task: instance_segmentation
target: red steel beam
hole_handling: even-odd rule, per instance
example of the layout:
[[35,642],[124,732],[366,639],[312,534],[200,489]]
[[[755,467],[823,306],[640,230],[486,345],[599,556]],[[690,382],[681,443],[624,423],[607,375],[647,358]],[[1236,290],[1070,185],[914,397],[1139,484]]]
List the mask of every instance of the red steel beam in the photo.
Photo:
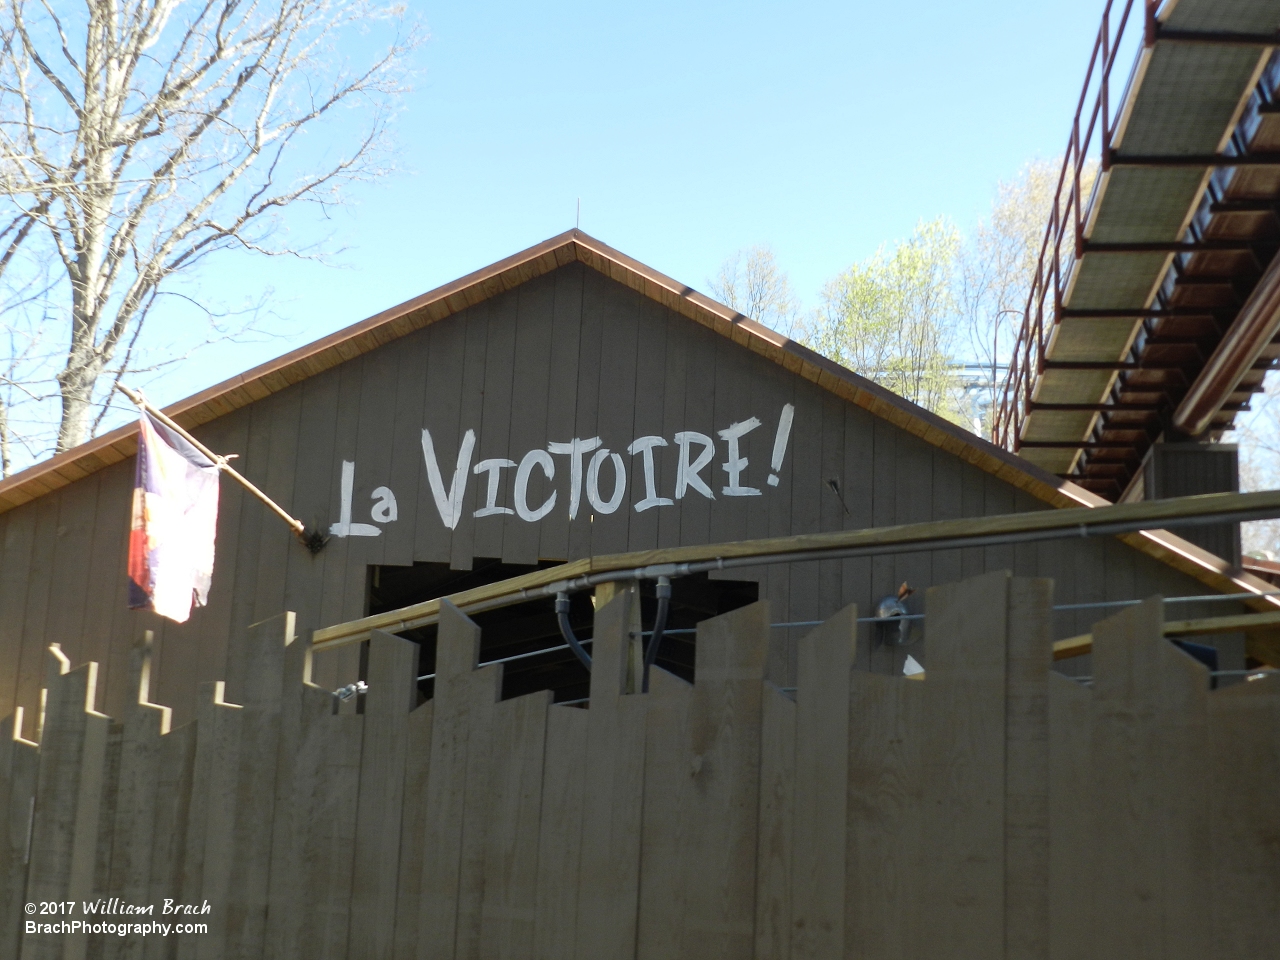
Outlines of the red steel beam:
[[1252,370],[1265,348],[1271,344],[1280,328],[1280,256],[1273,259],[1236,319],[1195,380],[1173,416],[1173,425],[1189,436],[1197,436],[1204,432],[1248,372]]

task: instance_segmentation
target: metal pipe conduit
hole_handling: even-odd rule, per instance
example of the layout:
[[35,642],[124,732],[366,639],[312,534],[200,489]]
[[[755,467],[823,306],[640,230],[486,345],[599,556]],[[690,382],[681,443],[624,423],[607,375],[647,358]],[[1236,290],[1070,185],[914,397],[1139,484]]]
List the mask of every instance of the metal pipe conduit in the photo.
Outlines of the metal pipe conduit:
[[[581,570],[595,563],[610,568],[547,582],[555,568],[525,575],[438,600],[434,600],[314,631],[313,644],[326,647],[364,640],[373,629],[396,633],[437,623],[441,602],[450,602],[462,612],[471,615],[528,601],[589,589],[607,582],[655,580],[712,571],[811,560],[844,559],[875,555],[1035,542],[1072,537],[1106,536],[1152,530],[1280,517],[1280,490],[1245,493],[1222,493],[1106,506],[1051,510],[960,520],[938,521],[869,530],[807,535],[619,555],[566,565]],[[693,557],[687,561],[631,565],[628,561],[651,558],[657,554]]]

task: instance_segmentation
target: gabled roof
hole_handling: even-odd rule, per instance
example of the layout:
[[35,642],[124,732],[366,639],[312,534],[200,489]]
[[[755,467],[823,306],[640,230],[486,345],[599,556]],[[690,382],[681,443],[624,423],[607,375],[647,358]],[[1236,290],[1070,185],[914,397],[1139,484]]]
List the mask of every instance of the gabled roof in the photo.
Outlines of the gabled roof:
[[[924,409],[741,314],[574,229],[256,367],[165,408],[167,414],[188,429],[197,427],[567,264],[577,261],[739,344],[1054,507],[1102,506],[1105,500],[1051,474]],[[130,423],[0,481],[0,514],[135,455],[137,424]],[[1135,547],[1221,590],[1266,590],[1268,583],[1230,569],[1226,562],[1165,531],[1121,537]]]

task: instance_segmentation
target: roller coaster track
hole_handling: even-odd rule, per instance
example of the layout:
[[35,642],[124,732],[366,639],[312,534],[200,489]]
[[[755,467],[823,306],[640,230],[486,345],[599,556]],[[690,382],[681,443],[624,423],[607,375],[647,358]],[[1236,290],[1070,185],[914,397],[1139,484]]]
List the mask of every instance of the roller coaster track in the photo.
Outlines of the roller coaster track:
[[[1112,500],[1134,495],[1149,447],[1159,438],[1217,440],[1261,388],[1264,375],[1280,358],[1280,259],[1280,64],[1280,0],[1109,0],[1096,36],[1025,310],[993,425],[993,441]],[[1134,63],[1123,87],[1116,85],[1116,67],[1121,61]]]

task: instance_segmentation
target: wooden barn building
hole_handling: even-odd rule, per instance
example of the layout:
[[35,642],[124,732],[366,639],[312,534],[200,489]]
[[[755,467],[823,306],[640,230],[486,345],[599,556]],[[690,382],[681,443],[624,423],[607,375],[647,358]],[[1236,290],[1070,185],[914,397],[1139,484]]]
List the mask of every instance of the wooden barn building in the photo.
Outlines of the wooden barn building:
[[[224,482],[210,602],[180,625],[126,609],[125,556],[137,427],[122,428],[0,484],[0,843],[0,956],[21,958],[243,957],[247,960],[801,960],[1270,958],[1280,929],[1280,673],[1243,668],[1258,639],[1218,629],[1276,625],[1273,597],[1213,602],[1180,603],[1172,623],[1160,598],[1265,592],[1268,585],[1167,531],[1085,536],[1088,515],[1150,518],[1188,503],[1103,503],[574,230],[168,408],[171,416],[328,540],[314,552],[244,487]],[[895,536],[881,527],[916,523],[927,531],[1069,525],[1070,538],[759,564],[765,545]],[[525,600],[508,579],[562,581],[564,561],[601,572],[596,590]],[[654,580],[616,581],[617,564],[658,565],[696,553],[715,570],[673,577],[661,603]],[[1217,675],[1168,641],[1214,620]],[[911,620],[865,622],[906,581]],[[1280,503],[1274,492],[1218,496],[1250,517]],[[458,592],[505,591],[522,602],[480,611]],[[655,669],[641,668],[659,608],[667,615]],[[590,668],[565,648],[562,616],[590,648]],[[1056,640],[1089,654],[1054,663]]]
[[[25,707],[27,736],[33,736],[49,643],[58,642],[72,662],[99,661],[99,709],[118,717],[130,695],[126,674],[130,647],[144,629],[156,631],[153,699],[174,707],[176,723],[191,718],[200,683],[225,678],[232,703],[245,686],[244,628],[286,610],[297,611],[299,634],[567,560],[657,548],[1098,504],[1105,501],[1010,454],[576,230],[550,240],[172,405],[167,412],[215,452],[238,454],[237,466],[258,486],[330,540],[313,554],[260,503],[230,481],[222,485],[215,572],[208,604],[182,625],[126,609],[125,562],[137,426],[120,428],[0,482],[0,717]],[[1224,560],[1171,533],[1149,532],[1128,536],[777,565],[676,582],[669,628],[675,629],[767,597],[776,623],[819,621],[853,602],[866,612],[905,581],[918,591],[997,569],[1054,580],[1058,603],[1267,589]],[[491,616],[485,656],[500,657],[560,642],[549,602]],[[586,674],[563,652],[508,668],[506,695],[550,687],[562,701],[585,695]],[[923,644],[883,646],[864,625],[856,654],[863,669],[900,674],[907,655],[928,664]],[[332,689],[360,677],[360,650],[352,645],[316,655],[315,682]],[[795,645],[782,641],[772,654],[771,675],[793,685]],[[1056,636],[1080,633],[1102,614],[1089,610],[1055,617]],[[662,654],[675,672],[692,670],[692,654],[674,638]],[[1222,667],[1243,666],[1243,638],[1224,641]],[[424,631],[419,669],[432,673],[433,634]],[[586,595],[575,598],[575,620],[591,616]]]

